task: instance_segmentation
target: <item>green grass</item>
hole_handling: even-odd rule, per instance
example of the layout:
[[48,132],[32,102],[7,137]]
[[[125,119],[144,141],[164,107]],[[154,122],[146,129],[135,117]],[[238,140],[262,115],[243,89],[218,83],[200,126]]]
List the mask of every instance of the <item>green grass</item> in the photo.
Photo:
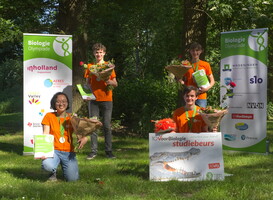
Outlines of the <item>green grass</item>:
[[[1,130],[0,139],[0,199],[84,199],[109,199],[113,200],[118,199],[124,200],[147,199],[200,199],[213,200],[217,199],[222,200],[247,200],[273,199],[273,155],[265,155],[242,153],[236,153],[224,152],[224,156],[225,172],[234,176],[226,177],[224,181],[206,181],[184,182],[175,181],[163,182],[153,182],[149,180],[148,140],[143,138],[119,136],[114,136],[115,155],[119,158],[112,160],[105,158],[103,151],[104,145],[104,140],[100,136],[99,141],[100,153],[94,160],[85,160],[86,156],[89,152],[89,144],[77,155],[80,169],[80,180],[76,182],[65,182],[62,177],[61,169],[59,169],[58,177],[59,181],[54,183],[46,182],[47,176],[41,169],[41,160],[33,160],[33,156],[22,156],[23,147],[22,114],[18,114],[0,115],[0,126]],[[268,138],[272,144],[273,132],[273,122],[268,122]],[[100,183],[94,180],[98,178],[102,181]],[[17,119],[21,120],[19,124]],[[271,150],[273,146],[271,143]]]

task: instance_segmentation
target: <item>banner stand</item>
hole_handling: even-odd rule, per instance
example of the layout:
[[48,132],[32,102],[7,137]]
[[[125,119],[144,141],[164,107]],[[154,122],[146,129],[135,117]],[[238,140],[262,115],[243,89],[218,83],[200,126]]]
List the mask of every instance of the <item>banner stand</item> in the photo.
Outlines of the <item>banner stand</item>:
[[[23,33],[23,47],[24,53],[23,80],[24,78],[23,87],[24,92],[23,95],[23,111],[24,143],[23,155],[33,155],[34,141],[33,135],[39,135],[43,133],[41,122],[44,116],[48,112],[53,112],[50,108],[50,101],[53,95],[58,92],[62,92],[66,93],[71,103],[72,101],[72,36],[70,35],[35,34],[29,33]],[[72,104],[70,106],[71,109]]]
[[268,46],[268,28],[260,28],[262,29],[243,30],[239,31],[221,32],[221,66],[220,70],[221,74],[220,82],[221,88],[220,95],[220,99],[226,97],[222,103],[221,101],[221,107],[228,107],[228,112],[221,121],[221,129],[223,141],[223,149],[225,150],[269,154],[269,145],[267,145],[266,137],[267,127],[267,89],[267,78]]

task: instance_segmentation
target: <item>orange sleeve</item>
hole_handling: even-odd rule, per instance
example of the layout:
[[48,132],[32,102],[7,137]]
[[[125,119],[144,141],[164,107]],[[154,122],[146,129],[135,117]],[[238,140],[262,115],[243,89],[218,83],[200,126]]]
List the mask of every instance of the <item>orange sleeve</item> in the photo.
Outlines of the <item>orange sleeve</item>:
[[84,76],[84,78],[89,78],[90,71],[89,70],[92,64],[88,64],[87,67],[87,69],[85,69]]

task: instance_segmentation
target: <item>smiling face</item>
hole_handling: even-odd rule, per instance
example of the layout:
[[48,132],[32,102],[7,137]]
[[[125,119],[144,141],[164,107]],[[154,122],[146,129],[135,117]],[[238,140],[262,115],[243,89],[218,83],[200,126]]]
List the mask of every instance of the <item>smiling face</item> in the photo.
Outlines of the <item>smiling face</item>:
[[184,95],[184,99],[186,103],[186,106],[191,106],[195,105],[195,101],[199,98],[198,97],[196,93],[196,91],[192,90],[191,91],[187,93]]
[[96,62],[99,63],[104,61],[104,57],[106,53],[105,52],[104,50],[100,49],[96,50],[93,52],[93,53],[96,59]]
[[190,49],[190,53],[193,61],[198,61],[200,56],[202,52],[202,50],[197,48],[193,49]]
[[67,96],[60,94],[62,95],[58,95],[56,101],[55,106],[58,114],[60,114],[64,113],[67,109],[68,105],[68,101],[66,97]]

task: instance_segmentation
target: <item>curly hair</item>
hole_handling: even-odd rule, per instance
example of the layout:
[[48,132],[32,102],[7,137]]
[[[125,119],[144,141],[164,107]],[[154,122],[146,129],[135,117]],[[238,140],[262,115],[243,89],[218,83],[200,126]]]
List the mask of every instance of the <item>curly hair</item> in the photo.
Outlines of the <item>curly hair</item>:
[[99,43],[95,43],[92,47],[93,52],[99,50],[104,50],[102,51],[106,52],[106,48],[103,44]]

